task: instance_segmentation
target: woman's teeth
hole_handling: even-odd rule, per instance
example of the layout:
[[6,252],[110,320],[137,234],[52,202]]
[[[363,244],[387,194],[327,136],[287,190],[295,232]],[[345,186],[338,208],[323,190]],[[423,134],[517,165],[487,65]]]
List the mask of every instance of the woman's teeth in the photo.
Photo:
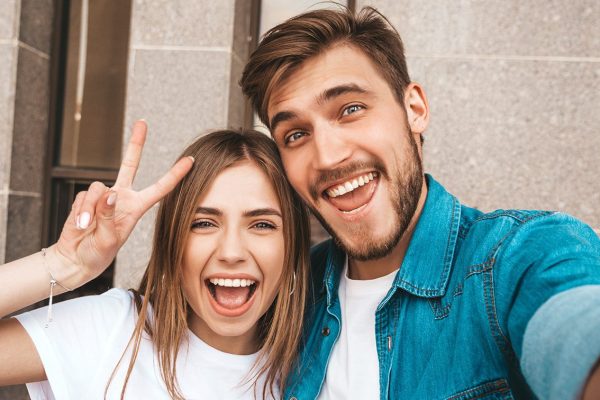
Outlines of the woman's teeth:
[[213,278],[209,280],[213,285],[227,287],[247,287],[255,284],[256,281],[248,279],[239,279],[235,278],[235,279]]
[[357,188],[364,185],[373,180],[377,177],[377,172],[371,172],[369,173],[345,182],[341,184],[334,188],[328,189],[326,192],[329,197],[334,198],[351,192]]

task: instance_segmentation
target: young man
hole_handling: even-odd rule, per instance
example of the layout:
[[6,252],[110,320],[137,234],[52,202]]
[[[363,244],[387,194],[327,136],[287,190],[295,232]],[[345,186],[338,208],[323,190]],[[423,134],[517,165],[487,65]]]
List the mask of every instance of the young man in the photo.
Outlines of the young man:
[[242,86],[279,148],[290,182],[335,239],[314,247],[311,259],[315,285],[309,307],[305,340],[297,372],[289,383],[285,398],[310,399],[399,399],[542,398],[560,399],[599,395],[600,371],[596,366],[600,350],[600,240],[588,226],[568,216],[552,212],[508,210],[485,214],[463,205],[430,176],[423,173],[421,135],[428,126],[429,110],[424,90],[409,79],[400,37],[383,16],[368,7],[359,13],[323,10],[298,16],[269,31],[253,54],[243,74]]

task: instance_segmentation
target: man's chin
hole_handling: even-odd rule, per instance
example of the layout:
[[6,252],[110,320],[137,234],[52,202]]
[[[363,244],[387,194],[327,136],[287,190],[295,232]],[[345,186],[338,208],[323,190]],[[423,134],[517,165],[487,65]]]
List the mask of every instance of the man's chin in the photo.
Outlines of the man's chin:
[[402,232],[398,230],[383,237],[374,238],[371,236],[363,236],[364,240],[351,243],[345,241],[336,235],[333,235],[334,239],[340,248],[347,254],[349,258],[359,261],[372,261],[384,258],[392,253],[392,252],[398,244],[402,236]]
[[360,261],[367,261],[380,259],[385,257],[391,253],[399,242],[404,230],[397,220],[390,224],[390,231],[377,233],[373,224],[360,223],[348,224],[343,224],[334,228],[334,224],[329,224],[323,216],[316,208],[309,207],[326,231],[331,235],[337,246],[341,249],[352,259]]

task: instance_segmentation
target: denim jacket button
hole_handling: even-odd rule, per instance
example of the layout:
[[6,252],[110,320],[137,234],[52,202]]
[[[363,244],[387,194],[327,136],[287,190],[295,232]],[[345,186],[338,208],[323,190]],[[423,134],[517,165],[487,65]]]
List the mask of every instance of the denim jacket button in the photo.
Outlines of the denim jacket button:
[[297,400],[297,398],[295,397],[290,397],[289,400]]
[[323,328],[322,333],[323,336],[328,336],[330,333],[330,329],[328,327],[324,327],[326,328]]

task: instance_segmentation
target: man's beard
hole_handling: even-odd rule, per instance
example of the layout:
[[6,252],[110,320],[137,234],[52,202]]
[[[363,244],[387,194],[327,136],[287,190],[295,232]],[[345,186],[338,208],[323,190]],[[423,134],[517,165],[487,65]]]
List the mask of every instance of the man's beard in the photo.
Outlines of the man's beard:
[[423,181],[423,166],[413,134],[409,132],[409,150],[408,157],[403,166],[403,171],[396,170],[393,176],[390,172],[387,177],[391,184],[391,199],[395,220],[392,224],[396,227],[386,236],[378,240],[371,237],[371,233],[368,228],[350,224],[346,225],[346,233],[348,237],[352,237],[357,244],[352,247],[342,239],[317,211],[314,207],[310,207],[312,212],[334,239],[337,245],[352,259],[360,261],[366,261],[380,259],[390,254],[399,242],[406,231],[415,213],[421,193]]

